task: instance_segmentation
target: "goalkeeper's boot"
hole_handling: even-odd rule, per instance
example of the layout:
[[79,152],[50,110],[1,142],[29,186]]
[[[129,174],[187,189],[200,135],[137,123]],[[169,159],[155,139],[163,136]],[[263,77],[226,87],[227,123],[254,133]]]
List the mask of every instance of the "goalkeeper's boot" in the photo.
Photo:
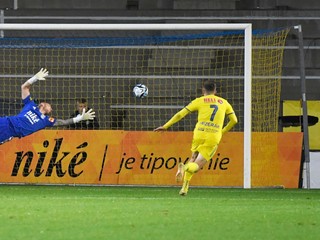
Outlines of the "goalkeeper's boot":
[[187,180],[185,180],[181,189],[179,193],[181,196],[186,196],[188,192],[189,186],[189,181]]
[[176,180],[177,182],[181,182],[184,176],[184,165],[183,163],[179,163],[178,168],[178,170],[176,174]]

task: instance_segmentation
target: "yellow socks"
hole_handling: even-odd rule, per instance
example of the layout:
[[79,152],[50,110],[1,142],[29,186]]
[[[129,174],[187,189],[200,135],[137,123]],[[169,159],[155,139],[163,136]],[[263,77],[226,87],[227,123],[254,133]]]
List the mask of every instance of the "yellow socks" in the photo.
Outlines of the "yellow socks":
[[191,162],[189,164],[188,162],[185,166],[185,171],[184,180],[186,180],[190,181],[194,173],[198,171],[199,167],[197,163]]
[[194,173],[198,171],[199,169],[199,168],[198,164],[194,163],[195,162],[191,162],[186,164],[184,169],[185,171],[183,184],[182,188],[179,193],[179,194],[184,196],[185,195],[187,194],[189,187],[189,183]]

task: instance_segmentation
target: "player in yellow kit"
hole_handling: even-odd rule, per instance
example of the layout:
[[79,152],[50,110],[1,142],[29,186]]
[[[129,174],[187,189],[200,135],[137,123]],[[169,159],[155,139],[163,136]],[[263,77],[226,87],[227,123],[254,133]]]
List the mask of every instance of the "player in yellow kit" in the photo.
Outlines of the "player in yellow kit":
[[[197,111],[198,113],[198,120],[194,130],[191,150],[192,152],[192,156],[189,162],[185,165],[182,163],[179,164],[176,176],[176,180],[179,181],[183,180],[182,188],[179,193],[181,195],[186,195],[189,188],[189,183],[194,173],[198,172],[214,155],[223,134],[229,131],[237,122],[237,118],[231,105],[224,99],[215,95],[216,93],[216,88],[215,83],[211,80],[205,80],[202,88],[203,96],[195,99],[188,105],[177,113],[164,125],[153,130],[156,131],[164,131],[190,113]],[[227,115],[229,120],[226,126],[223,126],[225,117]]]

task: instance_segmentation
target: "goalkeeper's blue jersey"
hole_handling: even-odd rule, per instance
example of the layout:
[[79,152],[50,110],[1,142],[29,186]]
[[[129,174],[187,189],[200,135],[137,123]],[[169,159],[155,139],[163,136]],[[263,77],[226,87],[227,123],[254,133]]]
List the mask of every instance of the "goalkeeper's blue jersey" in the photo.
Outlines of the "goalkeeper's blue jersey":
[[11,136],[16,137],[23,137],[31,134],[47,127],[52,127],[57,119],[48,116],[41,113],[38,107],[35,102],[31,99],[30,94],[27,98],[23,99],[24,106],[20,113],[18,115],[14,116],[7,117],[8,121],[11,123],[11,127],[7,130],[13,129],[12,130]]

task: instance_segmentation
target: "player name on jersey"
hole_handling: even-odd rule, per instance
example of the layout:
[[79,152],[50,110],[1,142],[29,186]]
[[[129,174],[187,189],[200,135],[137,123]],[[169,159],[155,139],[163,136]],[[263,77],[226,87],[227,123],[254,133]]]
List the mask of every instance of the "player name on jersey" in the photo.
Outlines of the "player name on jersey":
[[214,103],[219,102],[217,103],[221,104],[224,102],[220,99],[217,100],[216,98],[203,98],[205,103]]

